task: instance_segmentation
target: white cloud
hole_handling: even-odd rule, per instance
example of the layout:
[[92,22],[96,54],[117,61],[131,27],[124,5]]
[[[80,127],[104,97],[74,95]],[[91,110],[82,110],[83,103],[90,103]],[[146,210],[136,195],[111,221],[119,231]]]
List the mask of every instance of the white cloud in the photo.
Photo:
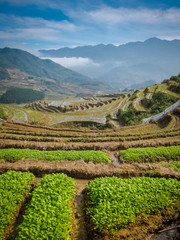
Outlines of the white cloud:
[[131,22],[140,23],[145,23],[154,24],[168,22],[172,23],[179,22],[180,22],[180,8],[172,8],[164,10],[162,9],[157,9],[137,8],[136,9],[130,8],[122,8],[124,7],[118,8],[114,8],[106,6],[102,8],[97,10],[86,12],[86,14],[92,21],[105,24],[112,25],[122,23],[133,23]]
[[171,41],[177,39],[175,40],[180,40],[180,36],[159,36],[157,37],[163,40],[166,40]]
[[24,39],[39,40],[56,41],[61,38],[57,36],[57,31],[52,29],[35,28],[31,28],[25,29],[27,28],[22,28],[20,29],[16,29],[14,30],[12,29],[7,32],[5,31],[0,31],[0,39],[19,39],[23,40]]
[[[66,58],[68,57],[64,57],[62,58],[48,58],[51,60],[59,64],[60,64],[65,67],[70,68],[78,67],[95,66],[99,66],[100,64],[95,62],[92,60],[88,58],[76,57]],[[45,59],[44,57],[43,59]]]
[[71,32],[76,30],[77,27],[73,24],[69,22],[66,20],[60,21],[62,22],[51,21],[43,20],[42,23],[46,24],[44,25],[50,28],[54,28],[58,30],[62,30]]
[[9,25],[9,27],[14,26],[16,26],[16,28],[26,27],[29,28],[37,27],[48,28],[59,30],[64,30],[62,31],[70,32],[75,31],[77,27],[73,24],[66,20],[59,21],[47,20],[46,20],[42,18],[23,17],[21,17],[13,15],[0,14],[0,19],[1,23],[5,25],[5,23]]
[[0,23],[1,21],[3,27],[1,28],[0,35],[0,39],[19,39],[23,42],[23,39],[28,41],[31,40],[35,40],[38,42],[39,40],[48,41],[66,41],[67,39],[65,36],[70,33],[70,34],[75,31],[76,31],[76,26],[73,24],[65,20],[58,22],[45,20],[41,18],[22,17],[18,17],[13,15],[0,14]]

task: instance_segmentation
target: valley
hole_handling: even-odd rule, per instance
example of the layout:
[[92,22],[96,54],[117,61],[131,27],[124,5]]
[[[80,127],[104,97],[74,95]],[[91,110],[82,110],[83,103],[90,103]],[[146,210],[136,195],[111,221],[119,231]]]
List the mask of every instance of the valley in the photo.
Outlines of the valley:
[[[58,97],[59,91],[55,92],[54,97],[48,92],[42,100],[23,102],[25,98],[20,99],[20,104],[15,103],[18,99],[16,91],[28,97],[30,90],[18,88],[11,91],[11,98],[14,103],[6,103],[10,99],[5,97],[1,98],[4,102],[0,103],[0,196],[3,202],[0,206],[0,233],[0,239],[10,240],[43,238],[50,239],[95,240],[130,239],[135,240],[154,239],[179,239],[180,199],[179,187],[180,173],[180,94],[179,90],[180,82],[180,74],[153,85],[132,91],[118,92],[104,92],[83,96],[63,96]],[[11,70],[9,74],[14,72],[15,84],[18,78],[23,78],[19,71]],[[38,79],[34,78],[33,89],[44,91],[38,87]],[[154,115],[163,115],[157,120],[152,120]],[[28,74],[25,82],[32,81]],[[0,84],[5,84],[2,93],[4,92],[7,79]],[[23,87],[20,82],[18,87]],[[163,231],[167,232],[166,237]]]

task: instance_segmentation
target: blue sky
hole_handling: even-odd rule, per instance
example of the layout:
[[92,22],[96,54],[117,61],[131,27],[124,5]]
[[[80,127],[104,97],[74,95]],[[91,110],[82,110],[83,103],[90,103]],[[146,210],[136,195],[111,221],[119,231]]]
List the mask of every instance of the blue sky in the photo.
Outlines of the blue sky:
[[34,50],[41,49],[58,48],[67,46],[71,47],[76,46],[89,45],[102,43],[107,44],[120,44],[132,41],[143,41],[152,37],[157,37],[170,40],[175,39],[180,39],[180,1],[178,0],[115,0],[0,0],[0,47],[6,46]]

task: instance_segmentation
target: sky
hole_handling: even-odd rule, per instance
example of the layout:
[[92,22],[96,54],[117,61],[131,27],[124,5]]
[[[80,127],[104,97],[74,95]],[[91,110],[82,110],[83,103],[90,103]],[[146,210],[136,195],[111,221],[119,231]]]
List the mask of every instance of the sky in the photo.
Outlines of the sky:
[[87,45],[106,44],[112,44],[117,45],[137,41],[143,41],[152,37],[156,37],[169,40],[180,39],[180,0],[92,0],[0,0],[0,48],[7,47],[26,49],[33,51],[40,49],[55,49],[63,47],[71,47]]

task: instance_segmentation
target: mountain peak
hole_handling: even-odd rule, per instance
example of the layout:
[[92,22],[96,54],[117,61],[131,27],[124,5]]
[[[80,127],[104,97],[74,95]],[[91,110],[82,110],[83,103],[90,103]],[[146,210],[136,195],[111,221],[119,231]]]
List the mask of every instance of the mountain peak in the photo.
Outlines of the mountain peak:
[[157,42],[162,41],[162,40],[156,37],[151,37],[153,38],[150,38],[144,41],[145,42]]

